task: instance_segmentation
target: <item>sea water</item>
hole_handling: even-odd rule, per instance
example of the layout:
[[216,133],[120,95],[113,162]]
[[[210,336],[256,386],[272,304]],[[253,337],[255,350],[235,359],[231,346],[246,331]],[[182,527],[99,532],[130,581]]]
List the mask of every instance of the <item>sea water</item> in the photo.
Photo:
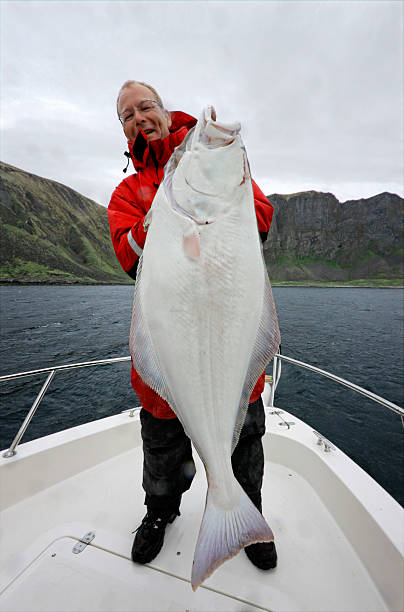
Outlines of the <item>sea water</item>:
[[[332,288],[275,287],[273,291],[277,309],[282,340],[281,350],[283,354],[332,372],[399,405],[404,406],[403,356],[404,289]],[[128,341],[133,293],[133,286],[21,286],[0,286],[1,326],[0,347],[1,375],[44,367],[129,355]],[[404,505],[403,458],[404,431],[399,415],[330,380],[283,362],[281,379],[275,396],[275,404],[305,421],[336,444]],[[130,363],[57,372],[23,439],[23,442],[92,420],[102,418],[140,404],[130,385]],[[8,448],[46,377],[27,378],[0,384],[0,449]]]

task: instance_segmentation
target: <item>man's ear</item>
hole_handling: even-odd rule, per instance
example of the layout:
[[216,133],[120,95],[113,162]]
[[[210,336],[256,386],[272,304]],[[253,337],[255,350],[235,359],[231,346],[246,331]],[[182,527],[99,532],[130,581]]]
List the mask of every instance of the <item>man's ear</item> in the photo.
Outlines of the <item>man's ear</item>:
[[164,112],[165,112],[167,119],[167,124],[168,128],[170,128],[172,123],[171,113],[169,111],[165,110]]

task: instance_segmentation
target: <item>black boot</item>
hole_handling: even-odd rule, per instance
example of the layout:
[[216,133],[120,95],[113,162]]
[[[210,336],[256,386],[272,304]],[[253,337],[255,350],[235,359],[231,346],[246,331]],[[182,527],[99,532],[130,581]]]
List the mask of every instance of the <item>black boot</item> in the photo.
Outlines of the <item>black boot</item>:
[[[244,549],[247,556],[252,563],[258,568],[263,570],[267,570],[275,568],[277,564],[277,554],[275,544],[274,542],[263,542],[249,545]],[[249,495],[251,500],[262,514],[262,508],[261,493],[257,492]]]
[[244,549],[247,556],[254,565],[260,569],[267,570],[275,568],[277,564],[277,554],[275,544],[274,542],[263,542],[249,545]]
[[165,530],[168,523],[172,523],[179,514],[179,510],[162,516],[152,510],[148,510],[147,514],[143,519],[141,524],[137,529],[136,536],[133,543],[131,555],[134,562],[145,564],[151,562],[161,550],[164,540]]

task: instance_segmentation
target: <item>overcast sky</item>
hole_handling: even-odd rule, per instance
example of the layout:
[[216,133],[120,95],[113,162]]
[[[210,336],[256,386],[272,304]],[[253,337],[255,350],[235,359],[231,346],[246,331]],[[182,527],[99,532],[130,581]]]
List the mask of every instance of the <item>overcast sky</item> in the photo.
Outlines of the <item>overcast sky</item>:
[[290,193],[311,189],[333,192],[341,201],[370,196],[385,190],[403,195],[403,3],[399,1],[269,1],[259,2],[171,1],[1,1],[1,160],[25,170],[63,183],[106,206],[115,187],[124,177],[126,141],[115,113],[116,94],[127,78],[149,82],[157,88],[169,110],[183,110],[198,117],[204,105],[213,103],[221,120],[239,119],[254,178],[265,193]]

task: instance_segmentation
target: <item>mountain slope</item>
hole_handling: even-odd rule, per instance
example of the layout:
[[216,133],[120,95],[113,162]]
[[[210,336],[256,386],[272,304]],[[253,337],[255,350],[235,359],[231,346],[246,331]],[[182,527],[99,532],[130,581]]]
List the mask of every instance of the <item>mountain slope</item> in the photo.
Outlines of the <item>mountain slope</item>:
[[39,280],[93,281],[116,282],[130,282],[130,279],[121,268],[113,251],[109,231],[106,208],[81,195],[72,189],[54,181],[36,176],[4,163],[0,162],[1,225],[0,244],[0,279]]
[[[340,203],[333,194],[309,191],[290,195],[271,194],[268,198],[275,208],[274,218],[264,249],[264,256],[269,269],[271,280],[275,282],[330,282],[365,281],[378,284],[386,281],[403,282],[403,216],[404,200],[397,195],[384,193],[368,198]],[[54,181],[45,179],[0,162],[1,223],[0,234],[0,280],[22,280],[102,282],[131,282],[118,263],[111,244],[106,209],[68,187]]]

